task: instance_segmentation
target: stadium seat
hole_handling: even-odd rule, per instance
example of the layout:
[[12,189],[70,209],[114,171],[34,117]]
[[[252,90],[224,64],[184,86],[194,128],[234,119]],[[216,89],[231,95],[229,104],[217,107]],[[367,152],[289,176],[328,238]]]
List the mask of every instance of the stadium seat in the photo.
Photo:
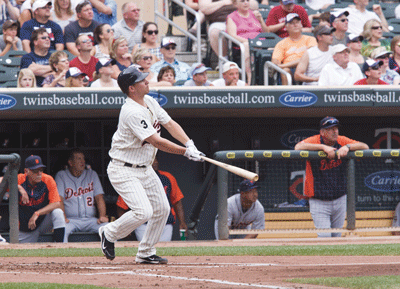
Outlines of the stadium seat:
[[252,65],[252,84],[257,84],[261,85],[264,84],[264,69],[263,69],[265,61],[270,61],[272,57],[273,49],[278,42],[283,39],[273,33],[261,33],[253,39],[249,39],[249,49],[251,61],[255,65]]
[[12,67],[19,67],[20,65],[22,56],[27,53],[24,51],[9,51],[7,54],[1,57],[0,58],[0,64],[1,66]]
[[[387,3],[381,2],[383,3],[378,3],[380,4],[384,15],[387,20],[390,19],[395,18],[395,9],[398,4],[399,6],[399,3]],[[400,33],[399,31],[398,33]]]
[[6,88],[16,88],[18,84],[18,81],[16,80],[12,81],[8,81],[4,83],[0,83],[0,86]]
[[399,35],[400,33],[400,23],[394,23],[392,22],[387,24],[389,24],[389,31],[394,34],[397,35]]
[[19,69],[20,68],[12,68],[4,66],[0,66],[0,84],[7,83],[5,82],[12,81],[16,81],[18,77]]

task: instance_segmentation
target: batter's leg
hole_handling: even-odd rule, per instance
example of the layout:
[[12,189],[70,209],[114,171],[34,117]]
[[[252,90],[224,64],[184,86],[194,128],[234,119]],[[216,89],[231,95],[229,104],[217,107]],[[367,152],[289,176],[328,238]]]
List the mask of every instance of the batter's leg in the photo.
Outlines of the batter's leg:
[[142,180],[137,177],[141,176],[145,179],[144,169],[131,168],[117,165],[111,162],[109,165],[107,170],[110,181],[114,188],[131,210],[125,213],[115,221],[110,223],[103,227],[105,236],[108,241],[114,242],[127,236],[138,227],[149,220],[153,214],[152,206],[147,196],[142,184]]
[[148,222],[146,230],[142,240],[139,245],[138,250],[137,256],[141,258],[145,258],[156,254],[156,250],[154,246],[159,241],[167,220],[170,212],[170,208],[168,200],[165,191],[159,178],[152,168],[148,168],[146,172],[146,177],[144,185],[148,198],[151,203],[153,211],[153,214],[151,218]]

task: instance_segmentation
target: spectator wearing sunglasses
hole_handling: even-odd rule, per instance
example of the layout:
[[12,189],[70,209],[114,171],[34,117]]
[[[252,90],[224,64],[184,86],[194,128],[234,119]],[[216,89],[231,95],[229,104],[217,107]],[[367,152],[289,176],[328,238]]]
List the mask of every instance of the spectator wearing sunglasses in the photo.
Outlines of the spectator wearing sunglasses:
[[400,75],[394,71],[389,68],[389,59],[392,53],[392,52],[387,50],[386,48],[381,46],[381,47],[376,48],[371,54],[371,58],[375,60],[376,61],[382,61],[383,63],[381,67],[382,73],[380,79],[385,82],[391,85],[399,85],[400,83]]
[[380,79],[382,75],[382,70],[381,68],[383,64],[383,61],[381,60],[376,61],[372,59],[368,59],[364,64],[362,70],[366,77],[366,78],[361,79],[354,83],[354,85],[385,85],[389,84],[385,82]]
[[95,28],[94,33],[94,38],[97,44],[94,46],[90,54],[98,59],[104,58],[109,59],[110,59],[110,47],[114,39],[114,34],[113,30],[109,24],[101,24]]
[[367,21],[364,26],[364,30],[362,34],[361,34],[364,38],[363,42],[362,43],[361,53],[363,56],[370,57],[371,52],[376,48],[382,46],[386,47],[388,51],[389,49],[390,51],[390,41],[381,37],[383,37],[383,28],[381,23],[377,20],[372,19]]
[[348,28],[348,20],[349,12],[344,10],[340,10],[338,11],[332,11],[330,14],[330,20],[331,26],[335,28],[336,29],[333,33],[333,38],[332,45],[342,44],[346,45],[346,35]]
[[133,49],[132,53],[134,53],[137,49],[141,48],[145,48],[149,50],[149,52],[153,54],[153,62],[152,64],[163,59],[163,56],[160,50],[160,45],[158,41],[158,34],[159,32],[157,24],[153,22],[147,22],[143,25],[142,36],[142,43],[136,44]]
[[347,46],[350,50],[349,59],[350,62],[354,62],[358,64],[359,64],[360,68],[362,68],[362,66],[367,59],[368,58],[364,56],[360,53],[362,46],[363,36],[353,34],[349,34],[347,38]]
[[186,81],[183,86],[214,86],[208,79],[207,75],[207,71],[212,69],[208,67],[207,67],[202,63],[194,63],[191,68],[191,73],[192,79]]
[[[351,151],[368,149],[369,147],[364,143],[339,135],[339,122],[335,117],[327,116],[320,121],[320,134],[312,136],[296,144],[295,150],[324,151],[327,157],[315,160],[306,161],[306,175],[304,185],[304,194],[309,197],[310,212],[316,229],[343,228],[346,215],[347,199],[346,195],[347,187],[347,165],[348,159],[342,159]],[[342,233],[318,233],[318,237],[340,237]]]
[[142,31],[144,22],[140,20],[140,10],[137,6],[135,2],[128,2],[123,4],[121,9],[122,11],[123,18],[112,26],[114,30],[114,35],[115,39],[116,39],[122,36],[126,39],[128,43],[129,51],[131,53],[135,44],[141,43],[142,37]]
[[133,59],[133,63],[139,65],[142,72],[147,73],[146,79],[149,83],[150,88],[151,87],[156,86],[172,86],[171,82],[166,81],[162,81],[158,82],[157,77],[158,75],[151,71],[150,69],[154,60],[154,56],[148,49],[144,48],[138,48],[132,55]]
[[161,42],[161,48],[160,50],[164,57],[164,59],[159,61],[152,65],[151,71],[158,75],[161,68],[165,66],[171,66],[175,70],[176,76],[176,81],[185,80],[186,82],[190,77],[190,66],[184,62],[179,61],[175,58],[177,45],[172,38],[164,37]]
[[110,25],[114,25],[117,21],[117,5],[115,1],[113,0],[89,0],[93,7],[94,20],[100,23],[105,23]]

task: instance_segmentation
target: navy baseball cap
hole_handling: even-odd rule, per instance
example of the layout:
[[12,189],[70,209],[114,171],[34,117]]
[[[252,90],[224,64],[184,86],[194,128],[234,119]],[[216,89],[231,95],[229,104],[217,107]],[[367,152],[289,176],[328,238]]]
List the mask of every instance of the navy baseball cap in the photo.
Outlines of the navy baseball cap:
[[324,129],[329,128],[335,126],[339,126],[339,121],[334,117],[328,116],[324,118],[320,121],[320,129]]
[[98,73],[101,68],[109,65],[110,64],[114,65],[117,62],[114,59],[100,58],[98,62],[96,64],[96,72]]
[[45,168],[46,166],[44,165],[40,156],[32,155],[27,158],[26,157],[25,164],[25,168],[32,170],[39,168]]
[[376,61],[371,59],[367,59],[363,65],[362,70],[362,71],[365,75],[365,72],[369,70],[369,68],[375,68],[379,67],[383,65],[383,61],[382,60],[378,60]]
[[239,191],[242,192],[246,192],[251,190],[255,188],[256,188],[260,187],[256,185],[256,183],[250,180],[245,180],[241,182],[240,185]]

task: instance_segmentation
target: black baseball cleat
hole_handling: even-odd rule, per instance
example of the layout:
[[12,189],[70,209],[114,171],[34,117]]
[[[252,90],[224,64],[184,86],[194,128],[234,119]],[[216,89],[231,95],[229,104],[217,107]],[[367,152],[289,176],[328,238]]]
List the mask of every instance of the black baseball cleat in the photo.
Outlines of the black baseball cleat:
[[99,233],[101,241],[101,248],[103,253],[107,259],[112,260],[115,258],[114,243],[108,241],[105,236],[104,231],[104,227],[100,227],[99,229]]
[[146,257],[142,257],[136,256],[136,263],[141,264],[167,264],[168,262],[169,261],[165,258],[160,257],[156,255],[151,255],[153,256]]

